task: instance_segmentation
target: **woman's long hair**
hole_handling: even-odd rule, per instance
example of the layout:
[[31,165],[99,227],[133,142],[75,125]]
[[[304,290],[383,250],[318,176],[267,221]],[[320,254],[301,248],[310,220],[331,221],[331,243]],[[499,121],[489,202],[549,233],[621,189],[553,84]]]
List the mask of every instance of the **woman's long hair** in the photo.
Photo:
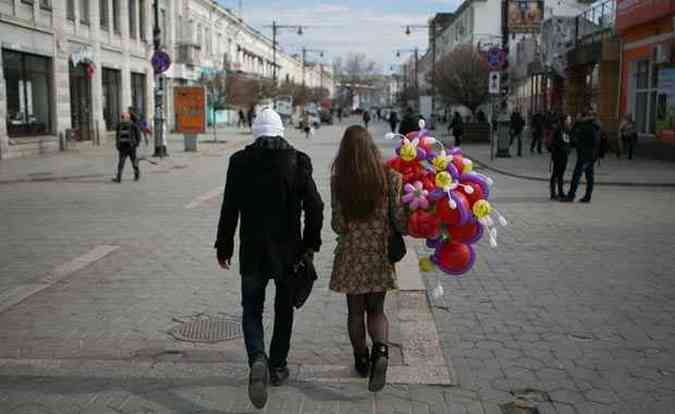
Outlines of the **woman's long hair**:
[[355,124],[347,129],[343,137],[336,157],[332,165],[333,184],[337,201],[340,205],[347,222],[362,221],[370,217],[386,196],[387,186],[387,168],[380,153],[367,129]]

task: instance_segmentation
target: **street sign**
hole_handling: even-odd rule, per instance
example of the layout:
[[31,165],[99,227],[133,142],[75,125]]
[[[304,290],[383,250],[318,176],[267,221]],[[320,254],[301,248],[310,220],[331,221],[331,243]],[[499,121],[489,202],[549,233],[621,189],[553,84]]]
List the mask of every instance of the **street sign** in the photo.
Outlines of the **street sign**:
[[499,70],[503,68],[506,62],[506,54],[504,50],[500,48],[494,47],[489,50],[487,56],[487,61],[489,66],[491,70]]
[[205,91],[203,87],[175,87],[175,109],[176,123],[175,132],[181,134],[199,134],[205,132],[205,110],[206,106]]
[[155,74],[159,74],[163,73],[168,70],[171,65],[171,61],[170,57],[166,52],[162,51],[156,51],[153,55],[151,61]]
[[496,71],[491,71],[489,74],[489,93],[495,95],[499,94],[500,92],[500,72]]

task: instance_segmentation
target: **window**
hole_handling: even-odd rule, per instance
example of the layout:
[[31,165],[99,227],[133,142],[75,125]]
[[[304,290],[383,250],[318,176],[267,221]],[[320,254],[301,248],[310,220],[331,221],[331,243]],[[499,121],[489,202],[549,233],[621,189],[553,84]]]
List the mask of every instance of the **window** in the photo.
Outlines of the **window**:
[[74,21],[75,19],[75,0],[67,0],[67,18],[70,20]]
[[80,0],[80,9],[79,7],[80,13],[80,23],[87,25],[89,24],[89,0]]
[[3,70],[6,81],[7,116],[6,120],[8,135],[12,137],[48,134],[51,129],[50,120],[50,59],[43,57],[11,51],[3,50]]
[[131,77],[132,106],[137,114],[145,114],[146,109],[145,106],[145,74],[131,72]]
[[108,26],[108,0],[99,0],[100,20],[100,26],[105,29],[107,30]]
[[139,25],[140,37],[142,40],[146,40],[146,36],[145,15],[145,0],[139,0]]
[[633,94],[631,102],[632,106],[631,111],[635,120],[639,133],[654,134],[656,129],[657,98],[658,90],[658,68],[651,60],[641,60],[634,63],[632,68],[633,72],[632,76]]
[[[47,10],[51,10],[51,0],[39,0],[39,4],[40,8]],[[34,5],[34,0],[22,0],[23,3]]]
[[113,24],[113,28],[116,33],[120,33],[119,8],[119,0],[112,0],[112,12]]
[[136,38],[136,19],[135,0],[128,0],[129,27],[129,37],[132,38]]
[[107,130],[113,130],[116,128],[120,115],[120,100],[121,82],[120,71],[118,70],[103,68],[102,70],[103,110],[104,118]]

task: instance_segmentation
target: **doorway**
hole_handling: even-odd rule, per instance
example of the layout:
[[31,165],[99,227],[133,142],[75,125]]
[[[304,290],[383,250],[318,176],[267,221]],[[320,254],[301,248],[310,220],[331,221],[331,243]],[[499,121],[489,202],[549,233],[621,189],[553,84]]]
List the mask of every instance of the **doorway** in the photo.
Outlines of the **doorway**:
[[91,94],[91,81],[87,76],[86,66],[81,63],[74,67],[71,62],[70,66],[70,90],[71,112],[71,122],[72,128],[76,133],[76,139],[82,141],[87,141],[92,139],[91,114],[92,101]]
[[120,104],[121,82],[121,75],[119,70],[103,68],[102,73],[103,95],[103,112],[105,124],[107,130],[115,130],[120,116]]

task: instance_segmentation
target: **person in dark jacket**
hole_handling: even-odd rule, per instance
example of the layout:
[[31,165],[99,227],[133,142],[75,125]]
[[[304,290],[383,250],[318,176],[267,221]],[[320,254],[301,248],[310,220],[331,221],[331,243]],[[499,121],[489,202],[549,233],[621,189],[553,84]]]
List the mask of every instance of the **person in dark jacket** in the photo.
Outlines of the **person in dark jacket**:
[[[637,136],[638,136],[636,127],[631,115],[632,114],[626,114],[623,119],[620,125],[620,133],[623,150],[627,155],[629,160],[632,160],[633,153],[634,147],[637,141]],[[621,156],[621,151],[618,151],[617,154],[620,159]]]
[[564,119],[554,119],[552,124],[553,130],[551,149],[551,157],[553,169],[550,181],[550,196],[551,200],[558,200],[565,197],[563,186],[563,180],[568,160],[568,156],[570,148],[570,138],[572,123],[571,116]]
[[389,116],[388,120],[390,125],[391,131],[393,134],[396,130],[396,127],[399,121],[397,112],[393,110],[392,110],[389,115]]
[[462,137],[464,132],[464,124],[463,120],[461,116],[458,112],[454,112],[454,116],[451,122],[448,127],[449,131],[451,130],[455,140],[454,146],[458,148],[461,144]]
[[[219,264],[226,270],[230,268],[234,247],[234,235],[239,221],[240,249],[239,253],[242,290],[242,325],[250,369],[249,382],[249,396],[254,406],[261,408],[267,403],[267,379],[275,386],[284,384],[289,375],[287,362],[293,323],[293,289],[289,279],[291,269],[301,259],[310,261],[321,246],[321,232],[324,206],[312,176],[312,163],[307,155],[294,149],[283,137],[284,128],[278,113],[266,107],[259,113],[253,126],[255,142],[230,157],[215,247]],[[276,287],[274,325],[268,361],[264,343],[262,318],[266,287],[270,278],[274,279]],[[304,212],[304,230],[301,225],[301,216]]]
[[419,130],[419,116],[415,115],[414,111],[413,111],[412,107],[407,107],[404,115],[399,125],[399,134],[406,135],[411,132]]
[[363,120],[365,128],[368,128],[368,125],[371,119],[370,111],[369,110],[365,110],[363,113]]
[[247,114],[248,127],[251,128],[252,128],[253,122],[254,121],[256,117],[255,108],[254,106],[251,106],[248,111]]
[[134,180],[138,181],[140,177],[140,171],[136,155],[136,151],[140,141],[140,132],[137,126],[131,120],[130,114],[127,112],[121,113],[120,121],[117,126],[116,131],[116,147],[119,153],[119,157],[117,173],[116,177],[111,180],[120,184],[126,159],[130,158],[134,171]]
[[517,155],[522,157],[522,134],[525,122],[518,108],[511,114],[510,125],[510,132],[511,136],[510,145],[513,145],[514,141],[517,140]]
[[585,203],[590,203],[594,184],[594,165],[598,158],[599,147],[600,143],[600,130],[593,111],[589,109],[582,114],[582,118],[574,125],[572,134],[577,151],[577,159],[568,195],[560,200],[564,202],[570,202],[574,201],[579,183],[582,173],[585,174],[587,184],[585,196],[578,201]]
[[544,118],[541,112],[536,112],[533,116],[531,122],[532,134],[532,138],[530,148],[530,152],[533,153],[536,146],[538,154],[542,154],[542,143],[544,131]]

